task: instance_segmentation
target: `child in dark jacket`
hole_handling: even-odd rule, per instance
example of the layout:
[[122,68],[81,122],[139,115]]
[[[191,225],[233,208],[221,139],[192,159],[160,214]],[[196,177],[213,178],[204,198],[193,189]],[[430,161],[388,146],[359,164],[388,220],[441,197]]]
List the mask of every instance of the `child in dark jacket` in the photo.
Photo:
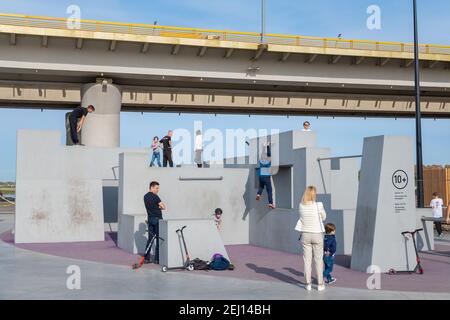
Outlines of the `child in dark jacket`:
[[333,270],[335,253],[336,253],[336,239],[335,237],[336,227],[333,223],[328,223],[325,227],[326,234],[324,240],[324,254],[323,258],[324,262],[324,270],[323,274],[324,280],[327,284],[331,284],[337,280],[330,274]]

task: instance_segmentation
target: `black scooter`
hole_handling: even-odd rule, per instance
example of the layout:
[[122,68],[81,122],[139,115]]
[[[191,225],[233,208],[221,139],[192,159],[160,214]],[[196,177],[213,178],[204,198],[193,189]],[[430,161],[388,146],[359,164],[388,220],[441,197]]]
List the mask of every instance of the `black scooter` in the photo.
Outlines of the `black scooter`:
[[425,272],[424,271],[420,263],[420,258],[418,252],[415,238],[415,234],[420,231],[423,231],[423,228],[422,228],[411,231],[406,231],[401,233],[405,238],[409,235],[412,237],[416,256],[416,260],[417,264],[413,270],[399,271],[392,269],[389,270],[388,274],[392,275],[399,274],[415,274],[415,273],[419,274],[423,274]]
[[138,262],[132,265],[132,268],[133,270],[138,269],[144,264],[145,260],[145,258],[153,245],[157,237],[159,240],[165,241],[164,240],[164,239],[160,237],[159,236],[158,238],[155,233],[152,238],[152,239],[148,245],[145,250],[145,252]]
[[162,272],[166,272],[170,270],[185,270],[192,271],[194,270],[194,266],[190,258],[186,244],[183,231],[187,226],[184,226],[180,229],[176,230],[176,232],[179,237],[181,236],[184,249],[186,256],[186,260],[183,266],[181,267],[174,267],[170,268],[166,266],[162,266],[161,270]]

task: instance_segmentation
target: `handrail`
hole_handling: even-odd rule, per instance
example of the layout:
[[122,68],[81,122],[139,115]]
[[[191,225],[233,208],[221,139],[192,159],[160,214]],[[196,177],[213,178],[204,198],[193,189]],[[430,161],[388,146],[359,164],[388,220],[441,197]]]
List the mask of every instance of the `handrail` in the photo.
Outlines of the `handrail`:
[[223,180],[223,176],[217,177],[181,177],[180,175],[179,180],[180,181],[218,181]]
[[359,158],[363,157],[361,156],[363,155],[353,155],[351,156],[340,156],[334,157],[322,158],[318,158],[317,161],[323,161],[327,160],[342,159]]
[[[81,29],[97,32],[106,32],[127,34],[160,36],[159,32],[164,31],[178,31],[183,32],[182,37],[198,39],[201,35],[205,40],[210,36],[214,36],[213,40],[222,40],[255,43],[259,43],[260,39],[260,33],[256,32],[246,32],[226,30],[165,26],[137,23],[130,23],[90,20],[80,19]],[[359,50],[388,51],[393,52],[408,52],[412,53],[413,44],[409,43],[382,41],[360,40],[292,35],[270,33],[265,35],[266,43],[273,44],[295,46],[303,46],[325,48],[333,48]],[[71,30],[66,25],[67,18],[63,18],[14,14],[0,13],[0,24],[29,27],[35,27],[55,29],[64,29]],[[421,52],[432,54],[450,54],[450,45],[426,44],[419,44]],[[173,37],[179,37],[179,34],[174,33]],[[64,22],[61,26],[54,24]],[[172,36],[166,33],[162,36]]]

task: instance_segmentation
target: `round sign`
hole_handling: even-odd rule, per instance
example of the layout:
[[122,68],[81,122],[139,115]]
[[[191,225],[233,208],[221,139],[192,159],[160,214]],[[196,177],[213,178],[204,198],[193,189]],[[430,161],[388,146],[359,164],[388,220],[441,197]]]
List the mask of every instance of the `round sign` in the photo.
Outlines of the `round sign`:
[[400,189],[400,190],[405,188],[408,184],[408,176],[406,172],[402,170],[398,170],[396,171],[395,171],[392,177],[392,182],[395,187],[395,188]]

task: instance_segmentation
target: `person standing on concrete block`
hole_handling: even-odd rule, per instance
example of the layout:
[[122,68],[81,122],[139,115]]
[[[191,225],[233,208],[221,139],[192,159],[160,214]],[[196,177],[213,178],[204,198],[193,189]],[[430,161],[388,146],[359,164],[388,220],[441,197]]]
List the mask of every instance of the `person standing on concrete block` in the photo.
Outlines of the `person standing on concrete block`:
[[312,260],[314,259],[317,276],[318,285],[317,290],[322,292],[325,288],[323,274],[324,234],[325,230],[323,222],[326,218],[326,213],[322,202],[316,202],[317,192],[315,186],[308,186],[305,190],[299,207],[300,217],[295,228],[295,229],[301,233],[301,243],[303,251],[304,271],[306,285],[305,289],[310,291],[312,287],[311,271],[312,269]]
[[[439,197],[439,193],[435,192],[433,194],[433,198],[430,203],[430,207],[432,208],[433,214],[433,218],[438,219],[442,219],[443,207],[443,200]],[[441,221],[436,221],[434,222],[438,236],[439,237],[443,236],[442,235],[442,225]]]
[[70,114],[69,117],[69,122],[71,137],[72,141],[74,145],[79,145],[78,134],[81,130],[84,124],[87,114],[95,111],[94,105],[90,105],[86,108],[80,107],[75,108]]
[[163,167],[167,167],[168,162],[170,167],[173,167],[172,152],[172,143],[171,138],[173,134],[173,130],[169,130],[167,135],[163,137],[160,141],[163,145]]
[[261,157],[259,161],[260,167],[258,171],[259,173],[259,187],[256,198],[258,202],[261,198],[262,193],[265,187],[268,195],[268,200],[269,204],[268,207],[275,210],[275,206],[273,202],[272,186],[271,179],[271,153],[270,142],[263,146],[266,150],[262,151]]
[[202,168],[202,159],[203,143],[202,134],[200,130],[197,130],[196,132],[195,143],[195,151],[194,149],[195,155],[194,160],[198,167],[198,168]]
[[152,150],[152,158],[150,164],[150,166],[151,168],[156,160],[159,167],[162,167],[160,160],[160,155],[161,149],[159,139],[156,135],[153,139],[151,146]]
[[149,191],[144,197],[144,202],[148,217],[147,219],[148,225],[148,235],[147,248],[151,243],[152,238],[156,235],[156,243],[154,260],[152,260],[150,254],[151,250],[148,250],[147,256],[145,258],[144,263],[152,263],[159,264],[159,222],[162,218],[162,210],[166,210],[166,206],[161,200],[158,195],[160,188],[160,184],[156,181],[152,181],[149,186]]

